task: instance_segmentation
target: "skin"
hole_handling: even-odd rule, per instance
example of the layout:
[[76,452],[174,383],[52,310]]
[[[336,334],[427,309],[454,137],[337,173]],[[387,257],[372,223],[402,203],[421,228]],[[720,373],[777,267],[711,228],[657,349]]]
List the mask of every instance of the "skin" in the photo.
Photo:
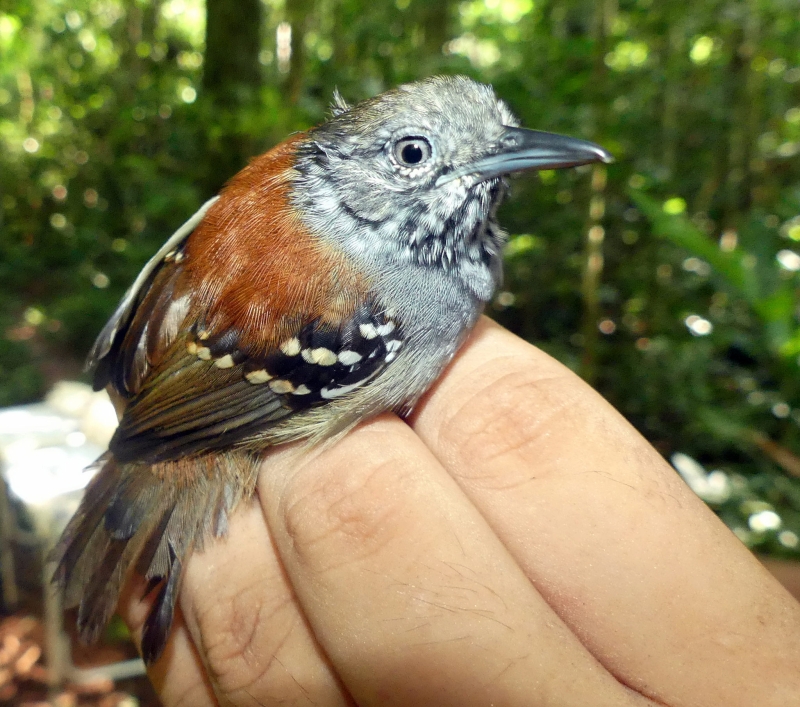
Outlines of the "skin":
[[[188,563],[173,637],[150,675],[165,705],[471,705],[736,707],[800,705],[800,605],[773,579],[652,448],[607,402],[560,363],[485,319],[408,423],[388,414],[360,426],[337,443],[309,453],[290,447],[269,454],[264,463],[256,501],[233,517],[228,538],[194,554]],[[137,636],[147,610],[141,584],[132,585],[120,608]]]

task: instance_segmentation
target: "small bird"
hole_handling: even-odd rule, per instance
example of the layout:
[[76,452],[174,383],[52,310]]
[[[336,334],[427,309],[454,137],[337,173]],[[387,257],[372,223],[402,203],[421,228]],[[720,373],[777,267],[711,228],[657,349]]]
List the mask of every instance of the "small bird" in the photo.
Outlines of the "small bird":
[[121,411],[121,420],[79,507],[54,550],[55,578],[67,608],[78,606],[78,629],[84,641],[95,640],[114,612],[124,583],[135,572],[149,580],[148,593],[158,591],[143,627],[141,652],[148,665],[158,659],[168,639],[186,558],[213,538],[224,537],[231,512],[254,493],[260,458],[269,447],[298,439],[315,444],[344,434],[359,421],[389,410],[405,416],[453,357],[501,281],[504,236],[495,214],[507,190],[506,174],[522,170],[560,168],[612,160],[607,151],[590,142],[523,128],[490,87],[461,76],[444,76],[407,84],[351,107],[336,93],[328,122],[292,137],[255,159],[181,227],[147,263],[100,334],[89,355],[96,389],[107,388]]

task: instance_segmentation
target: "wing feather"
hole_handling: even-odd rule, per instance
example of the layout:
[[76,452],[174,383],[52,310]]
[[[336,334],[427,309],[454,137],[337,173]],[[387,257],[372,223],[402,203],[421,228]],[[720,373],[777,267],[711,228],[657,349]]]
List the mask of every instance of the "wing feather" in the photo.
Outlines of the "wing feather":
[[197,212],[184,223],[163,245],[144,267],[123,297],[117,308],[98,336],[88,356],[86,365],[87,369],[95,368],[100,360],[107,356],[117,340],[120,330],[126,328],[133,315],[141,294],[147,290],[152,281],[152,277],[169,253],[177,248],[183,243],[202,220],[209,209],[220,197],[215,196],[204,203]]
[[[142,461],[153,463],[237,445],[256,436],[280,421],[350,393],[381,373],[395,357],[402,343],[402,332],[397,323],[373,307],[363,306],[335,330],[317,321],[311,322],[301,329],[288,345],[258,353],[236,349],[240,336],[204,331],[205,342],[186,330],[173,344],[158,372],[152,375],[140,392],[130,400],[110,448],[118,461]],[[213,340],[214,344],[199,356],[201,345]]]

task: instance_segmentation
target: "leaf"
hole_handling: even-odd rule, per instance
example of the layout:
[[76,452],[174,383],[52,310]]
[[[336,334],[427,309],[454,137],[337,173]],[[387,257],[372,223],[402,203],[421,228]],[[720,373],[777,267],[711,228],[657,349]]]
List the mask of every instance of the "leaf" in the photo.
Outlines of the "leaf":
[[637,190],[630,190],[629,194],[642,212],[646,215],[653,225],[653,229],[656,234],[691,252],[711,265],[713,269],[749,303],[754,306],[759,300],[759,284],[751,268],[747,268],[744,253],[739,252],[725,253],[683,214],[669,214],[664,212],[659,202]]
[[763,324],[768,344],[772,350],[782,354],[787,344],[795,335],[794,312],[796,301],[794,289],[787,281],[780,281],[769,272],[760,271],[754,265],[757,261],[756,256],[743,248],[730,252],[723,251],[683,214],[667,214],[658,201],[640,191],[631,189],[628,194],[652,223],[654,233],[689,251],[709,263],[718,276],[750,305]]

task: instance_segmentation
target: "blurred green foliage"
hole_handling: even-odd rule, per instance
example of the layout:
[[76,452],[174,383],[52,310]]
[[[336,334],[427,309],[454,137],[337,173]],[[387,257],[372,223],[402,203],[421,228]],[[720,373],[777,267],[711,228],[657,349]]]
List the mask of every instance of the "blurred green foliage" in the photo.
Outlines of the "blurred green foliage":
[[[257,41],[236,42],[236,22],[214,24],[218,32],[206,35],[204,3],[193,0],[0,0],[0,406],[37,399],[56,378],[81,376],[81,360],[99,328],[139,268],[166,238],[251,155],[324,118],[335,86],[351,101],[434,72],[463,73],[493,84],[527,125],[597,140],[618,156],[615,165],[520,177],[501,217],[511,236],[505,288],[491,308],[491,315],[584,375],[667,456],[680,451],[721,472],[708,477],[716,490],[704,496],[750,546],[800,557],[800,435],[798,287],[800,264],[800,20],[794,0],[702,0],[688,5],[671,0],[447,0],[315,0],[209,1],[209,11],[244,13]],[[237,53],[229,65],[256,67],[226,80],[226,47]]]

